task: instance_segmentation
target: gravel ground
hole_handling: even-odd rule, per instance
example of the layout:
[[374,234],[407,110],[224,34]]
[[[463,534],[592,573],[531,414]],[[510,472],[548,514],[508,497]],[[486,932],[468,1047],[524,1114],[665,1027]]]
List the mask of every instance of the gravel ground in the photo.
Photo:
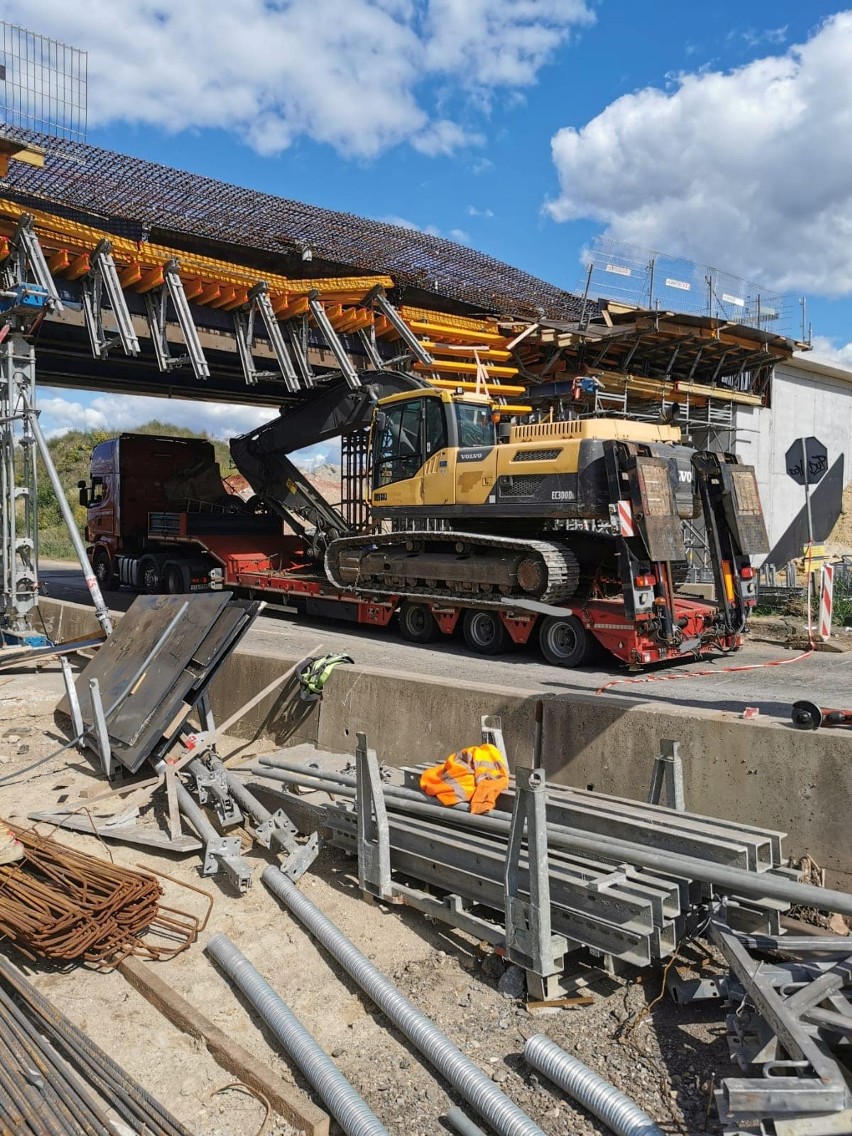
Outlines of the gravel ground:
[[[582,1136],[607,1130],[526,1067],[521,1055],[525,1038],[540,1031],[577,1055],[637,1101],[667,1133],[719,1133],[714,1117],[705,1124],[709,1078],[730,1074],[721,1008],[712,1003],[680,1008],[667,999],[652,1005],[660,990],[661,974],[649,970],[613,981],[586,969],[594,1002],[588,1007],[536,1015],[497,987],[512,987],[515,975],[486,947],[417,913],[363,902],[356,886],[353,860],[326,848],[302,882],[302,889],[436,1024],[552,1136]],[[213,881],[200,881],[197,855],[179,858],[113,844],[109,851],[124,866],[140,863],[206,889],[214,898],[213,912],[199,944],[156,969],[163,979],[285,1079],[306,1086],[201,950],[210,934],[223,930],[260,970],[329,1053],[391,1132],[427,1136],[443,1131],[439,1118],[457,1098],[258,881],[265,857],[249,854],[258,878],[250,893],[238,898]],[[116,973],[98,973],[82,967],[65,970],[28,967],[34,983],[197,1133],[209,1136],[251,1136],[260,1129],[265,1110],[256,1100],[225,1088],[234,1078],[215,1064],[202,1045],[175,1029]],[[75,753],[54,759],[15,785],[8,778],[57,746],[63,735],[52,714],[61,689],[58,668],[46,667],[42,673],[0,680],[0,778],[0,815],[22,822],[29,810],[50,808],[98,782],[88,761]],[[166,882],[166,902],[200,913],[201,899]],[[67,833],[61,840],[98,856],[106,853],[93,838]],[[285,1136],[291,1130],[279,1119],[266,1131]]]

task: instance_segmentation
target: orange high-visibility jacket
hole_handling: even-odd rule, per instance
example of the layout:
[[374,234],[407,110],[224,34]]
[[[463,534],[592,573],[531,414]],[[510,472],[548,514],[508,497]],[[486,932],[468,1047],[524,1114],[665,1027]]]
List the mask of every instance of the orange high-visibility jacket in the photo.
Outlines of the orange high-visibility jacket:
[[449,756],[445,762],[425,770],[420,777],[420,789],[428,795],[433,796],[446,806],[453,806],[461,802],[469,802],[471,814],[485,813],[494,808],[500,793],[508,787],[509,779],[507,763],[500,751],[490,743],[480,745],[467,747]]

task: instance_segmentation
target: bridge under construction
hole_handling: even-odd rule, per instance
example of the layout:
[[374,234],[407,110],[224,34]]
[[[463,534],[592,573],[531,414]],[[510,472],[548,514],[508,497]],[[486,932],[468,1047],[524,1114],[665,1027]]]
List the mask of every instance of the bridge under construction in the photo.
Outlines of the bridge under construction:
[[[729,449],[735,406],[764,404],[774,364],[792,355],[791,340],[717,318],[634,308],[590,296],[576,296],[476,251],[436,237],[271,196],[59,137],[7,125],[0,149],[5,175],[0,191],[0,256],[7,335],[3,357],[5,571],[6,625],[12,634],[30,636],[29,613],[38,601],[34,445],[51,466],[37,420],[36,384],[276,406],[285,414],[317,401],[331,382],[359,391],[363,377],[392,370],[435,388],[487,396],[503,423],[611,415],[681,424],[703,448]],[[93,574],[89,583],[105,625],[109,620]],[[16,470],[16,452],[26,454],[22,485]],[[60,505],[66,507],[64,489],[51,472]],[[364,447],[354,447],[351,459],[363,466]]]

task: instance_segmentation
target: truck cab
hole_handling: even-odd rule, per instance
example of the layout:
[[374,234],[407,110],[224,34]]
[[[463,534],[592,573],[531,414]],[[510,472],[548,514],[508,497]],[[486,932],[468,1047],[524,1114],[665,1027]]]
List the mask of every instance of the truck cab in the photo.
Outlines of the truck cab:
[[[164,565],[149,540],[149,519],[152,514],[185,509],[190,501],[211,501],[226,496],[212,444],[204,439],[128,434],[99,443],[92,451],[89,480],[79,482],[79,501],[87,511],[85,537],[94,571],[102,588],[111,589],[125,582],[149,592],[159,591],[164,581]],[[172,579],[175,591],[191,590],[192,578],[182,571]]]

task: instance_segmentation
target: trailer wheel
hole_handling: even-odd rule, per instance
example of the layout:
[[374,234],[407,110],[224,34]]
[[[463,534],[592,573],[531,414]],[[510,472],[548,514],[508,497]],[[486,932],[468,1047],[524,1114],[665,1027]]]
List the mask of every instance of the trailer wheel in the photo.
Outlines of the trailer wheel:
[[159,594],[161,585],[159,569],[155,560],[151,558],[146,558],[141,561],[139,572],[139,578],[141,589],[145,594]]
[[502,653],[507,647],[509,638],[504,624],[496,612],[470,609],[465,612],[463,623],[463,636],[466,644],[470,650],[478,654],[495,655]]
[[553,665],[569,668],[580,666],[589,661],[594,652],[596,640],[575,616],[550,616],[543,620],[539,629],[539,646],[546,661]]
[[421,643],[427,643],[435,641],[440,634],[439,629],[431,612],[425,604],[408,601],[404,601],[400,608],[398,615],[398,624],[401,637],[408,642]]
[[113,571],[111,561],[108,552],[102,548],[98,548],[95,553],[93,559],[93,569],[100,588],[107,591],[117,590],[120,586],[119,578]]
[[185,590],[183,572],[180,565],[174,564],[166,566],[163,577],[163,589],[165,593],[172,595],[183,594]]

